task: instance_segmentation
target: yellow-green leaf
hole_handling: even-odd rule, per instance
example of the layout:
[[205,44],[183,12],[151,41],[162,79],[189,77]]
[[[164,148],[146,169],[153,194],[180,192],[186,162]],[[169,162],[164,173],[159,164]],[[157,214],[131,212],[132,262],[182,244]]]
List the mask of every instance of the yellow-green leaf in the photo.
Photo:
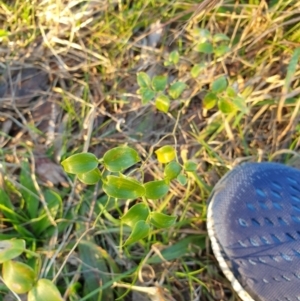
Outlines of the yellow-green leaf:
[[154,97],[156,93],[152,90],[149,88],[141,88],[137,91],[138,93],[139,95],[140,93],[142,100],[141,98],[142,104],[146,104],[151,101]]
[[179,61],[179,54],[177,50],[175,50],[171,52],[169,56],[169,62],[174,63],[172,64],[177,64]]
[[180,174],[177,176],[177,180],[181,185],[185,186],[187,184],[187,180],[188,180],[186,176],[182,174]]
[[224,98],[220,98],[218,104],[219,109],[222,113],[226,114],[231,113],[237,111],[237,109],[236,107],[230,99]]
[[232,99],[232,102],[238,110],[245,114],[248,114],[250,110],[249,109],[247,106],[246,101],[246,99],[240,96],[237,96]]
[[188,172],[193,172],[197,170],[197,164],[195,162],[191,161],[186,161],[184,164],[184,170]]
[[144,185],[146,193],[145,194],[146,198],[147,198],[155,200],[161,198],[166,195],[169,189],[169,185],[163,180],[158,180],[160,181],[151,181],[145,184]]
[[141,88],[145,88],[150,87],[151,83],[151,80],[147,73],[143,72],[139,72],[137,75],[137,80],[138,84]]
[[167,146],[164,146],[155,151],[157,158],[160,163],[168,163],[175,159],[176,155],[175,149],[171,146],[169,145],[165,145]]
[[55,285],[50,280],[46,279],[39,279],[36,285],[29,291],[28,296],[28,301],[63,301],[63,299],[59,291]]
[[220,57],[229,52],[230,51],[230,47],[227,45],[218,45],[220,46],[216,46],[214,49],[214,53],[216,57]]
[[215,107],[217,103],[218,99],[218,98],[215,93],[211,92],[209,92],[204,96],[203,103],[203,107],[208,110],[209,110]]
[[207,68],[205,63],[202,62],[202,63],[194,65],[191,70],[191,74],[193,78],[195,78],[199,76],[201,72],[205,70],[205,68]]
[[171,97],[171,98],[175,99],[179,98],[183,91],[186,89],[187,85],[183,82],[177,81],[179,82],[176,82],[171,85],[169,90],[168,93]]
[[155,101],[155,105],[158,110],[163,112],[166,113],[168,112],[170,105],[170,99],[165,95],[164,94],[157,96],[157,97]]
[[166,87],[168,78],[166,77],[168,76],[158,75],[156,76],[154,76],[152,80],[152,86],[155,91],[160,92],[158,91],[163,91]]
[[130,235],[127,240],[126,240],[124,245],[128,245],[136,242],[148,236],[150,231],[150,227],[145,221],[141,220],[137,222],[134,227],[131,234]]
[[11,259],[15,258],[24,252],[26,246],[25,245],[25,240],[21,239],[13,239],[9,240],[4,240],[0,241],[0,263],[11,260]]
[[120,199],[135,199],[137,198],[145,195],[145,189],[143,185],[137,181],[133,179],[114,176],[109,174],[103,184],[103,189],[104,191],[108,196]]
[[21,262],[20,262],[9,260],[10,261],[5,261],[3,264],[2,271],[2,275],[4,282],[10,290],[11,290],[17,294],[23,294],[29,291],[32,287],[34,283],[35,279],[35,273],[33,269],[27,265]]
[[90,153],[78,153],[80,154],[75,154],[69,157],[63,161],[61,163],[65,171],[72,174],[80,174],[88,172],[94,169],[98,166],[98,160],[96,156],[94,154]]
[[116,147],[106,152],[103,157],[103,161],[105,168],[112,172],[120,172],[132,166],[141,160],[137,152],[132,148],[126,146],[122,146],[120,147]]
[[237,92],[233,87],[229,86],[228,86],[226,90],[226,93],[228,97],[232,98],[237,96]]
[[216,93],[220,93],[226,90],[226,89],[228,85],[228,84],[227,80],[225,76],[221,76],[219,77],[215,80],[213,81],[211,86],[212,92]]
[[166,179],[170,181],[171,180],[175,179],[178,176],[182,169],[181,165],[175,161],[171,161],[171,162],[167,164],[164,170],[164,175]]
[[151,224],[158,228],[167,228],[171,226],[175,223],[177,218],[176,216],[172,216],[166,215],[162,213],[158,212],[153,212],[152,211],[150,220]]
[[213,53],[213,46],[210,42],[206,41],[207,42],[199,43],[197,47],[197,51],[205,54],[209,54]]
[[133,228],[136,224],[138,222],[141,220],[146,221],[149,215],[149,210],[148,206],[143,203],[139,203],[137,204],[136,204],[129,209],[126,214],[125,214],[121,217],[121,221],[129,226]]
[[90,171],[86,173],[78,174],[78,177],[80,181],[88,185],[93,185],[97,183],[101,180],[101,174],[98,168],[94,168],[96,169]]

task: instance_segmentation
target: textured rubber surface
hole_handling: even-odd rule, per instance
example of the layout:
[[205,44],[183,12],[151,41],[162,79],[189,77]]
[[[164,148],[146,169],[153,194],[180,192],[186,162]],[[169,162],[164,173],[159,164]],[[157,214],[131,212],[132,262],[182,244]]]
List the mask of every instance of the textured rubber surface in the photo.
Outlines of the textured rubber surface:
[[208,209],[207,226],[214,253],[224,273],[231,282],[235,290],[244,301],[300,301],[300,171],[296,169],[280,164],[272,163],[246,163],[234,169],[223,177],[213,190]]

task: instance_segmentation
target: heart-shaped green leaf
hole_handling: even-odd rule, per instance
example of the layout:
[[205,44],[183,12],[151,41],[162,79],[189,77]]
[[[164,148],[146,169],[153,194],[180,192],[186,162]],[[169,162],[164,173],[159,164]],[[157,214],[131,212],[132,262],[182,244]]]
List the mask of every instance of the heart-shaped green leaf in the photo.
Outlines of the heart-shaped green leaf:
[[198,52],[206,54],[210,54],[213,53],[213,46],[210,42],[206,41],[207,42],[200,43],[198,44],[197,49]]
[[98,166],[98,160],[96,156],[94,154],[90,153],[78,153],[80,154],[75,154],[69,157],[63,161],[61,163],[65,171],[72,174],[80,174],[88,172],[94,169]]
[[10,240],[4,240],[0,241],[0,263],[2,263],[9,260],[17,257],[22,253],[24,252],[26,246],[25,245],[25,240],[21,239],[12,239]]
[[186,185],[188,180],[186,176],[183,174],[179,174],[177,177],[177,181],[183,186],[184,186]]
[[143,72],[139,72],[137,75],[137,79],[138,85],[142,88],[146,88],[150,87],[151,83],[151,80],[147,73]]
[[160,163],[168,163],[174,160],[176,156],[176,154],[175,150],[172,146],[168,145],[164,146],[155,151],[157,158]]
[[221,76],[219,77],[215,80],[213,81],[211,86],[212,92],[216,93],[220,93],[226,90],[228,84],[227,80],[225,76]]
[[174,179],[178,176],[182,169],[181,165],[175,161],[171,161],[171,162],[167,164],[164,170],[164,175],[166,179],[167,180],[169,181]]
[[188,86],[183,82],[179,82],[181,81],[177,82],[176,82],[171,85],[169,90],[168,93],[171,97],[171,98],[175,99],[179,98],[182,93],[186,88]]
[[229,86],[228,86],[226,90],[226,93],[229,98],[233,98],[237,96],[237,92],[236,91],[233,87]]
[[35,273],[33,269],[27,265],[23,263],[10,260],[3,263],[2,272],[3,279],[8,288],[17,294],[23,294],[29,291],[32,287],[34,283],[35,279]]
[[138,222],[141,220],[146,221],[149,215],[149,210],[148,206],[143,203],[139,203],[137,204],[136,204],[129,209],[126,214],[125,214],[121,217],[121,221],[129,226],[133,228],[136,224]]
[[56,286],[49,280],[47,279],[39,279],[35,286],[29,291],[28,296],[28,301],[63,301],[63,298],[62,298],[60,293]]
[[144,185],[146,193],[145,194],[146,198],[154,200],[161,198],[166,195],[169,189],[169,185],[163,180],[158,180],[160,181],[152,181],[145,184]]
[[158,91],[163,91],[166,87],[168,78],[166,77],[168,76],[156,75],[158,76],[154,76],[152,80],[152,86],[155,91],[160,92]]
[[151,101],[154,97],[156,93],[152,90],[149,88],[141,88],[137,91],[141,96],[142,104],[146,104]]
[[225,98],[221,97],[223,98],[220,98],[218,103],[218,107],[221,112],[225,114],[231,113],[237,111],[237,108],[230,99]]
[[176,64],[179,62],[179,57],[180,59],[179,54],[180,53],[176,50],[175,50],[171,52],[168,59],[169,61],[170,62],[175,65]]
[[85,184],[89,185],[93,185],[97,183],[101,180],[101,174],[98,168],[94,168],[96,169],[90,171],[86,173],[78,174],[78,176],[79,180]]
[[191,74],[193,78],[197,78],[200,74],[200,72],[202,72],[206,67],[207,66],[203,63],[199,63],[201,64],[197,64],[193,66],[191,70]]
[[126,240],[124,245],[128,245],[136,242],[148,236],[150,231],[150,227],[145,221],[141,220],[137,222],[134,227],[131,234],[130,235],[127,240]]
[[129,147],[125,146],[120,146],[122,147],[116,147],[106,152],[103,157],[103,161],[104,165],[109,171],[114,172],[120,172],[132,166],[141,160],[137,152],[133,149]]
[[106,179],[103,184],[103,189],[104,191],[108,196],[120,199],[135,199],[137,198],[145,195],[145,189],[143,185],[137,181],[133,179],[114,176],[110,175]]
[[153,212],[152,211],[150,220],[151,224],[158,228],[167,228],[175,224],[177,218],[176,216],[172,216],[166,215],[162,213],[158,212]]
[[229,52],[230,51],[230,47],[226,45],[218,45],[220,46],[216,46],[214,49],[214,53],[216,57],[220,57]]
[[193,172],[197,170],[197,164],[195,162],[191,161],[186,161],[184,164],[184,170],[188,172]]

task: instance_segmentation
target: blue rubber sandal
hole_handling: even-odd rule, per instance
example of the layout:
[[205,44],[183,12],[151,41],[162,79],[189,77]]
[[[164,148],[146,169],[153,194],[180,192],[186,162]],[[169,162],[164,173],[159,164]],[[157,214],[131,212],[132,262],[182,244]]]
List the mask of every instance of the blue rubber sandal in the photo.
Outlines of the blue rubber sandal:
[[243,301],[300,301],[300,170],[275,163],[246,163],[234,169],[225,175],[215,187],[210,198],[207,215],[207,228],[214,254],[223,272],[231,283],[234,289]]

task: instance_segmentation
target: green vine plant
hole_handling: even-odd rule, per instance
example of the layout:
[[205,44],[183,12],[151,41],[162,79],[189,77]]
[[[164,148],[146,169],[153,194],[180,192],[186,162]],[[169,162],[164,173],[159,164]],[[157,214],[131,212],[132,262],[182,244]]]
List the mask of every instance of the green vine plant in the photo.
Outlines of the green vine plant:
[[[187,184],[187,172],[195,172],[197,165],[193,161],[187,161],[182,165],[177,161],[175,148],[170,145],[165,145],[155,151],[158,160],[164,167],[164,176],[161,180],[157,180],[146,182],[133,177],[134,171],[142,171],[143,163],[128,174],[123,173],[142,161],[136,150],[127,146],[121,146],[113,148],[106,152],[103,157],[99,159],[92,153],[80,153],[72,155],[63,161],[62,164],[66,172],[77,175],[78,179],[85,184],[89,185],[93,185],[101,181],[103,190],[110,198],[132,200],[138,199],[142,200],[131,207],[121,218],[121,224],[131,227],[131,232],[124,244],[124,246],[134,243],[148,236],[153,229],[165,229],[169,228],[176,223],[177,216],[172,215],[168,215],[161,212],[151,210],[147,200],[156,200],[163,197],[168,193],[171,181],[176,180],[182,185]],[[57,287],[51,280],[44,278],[39,279],[41,260],[38,253],[32,251],[26,248],[26,242],[22,239],[5,239],[0,242],[0,264],[2,264],[2,276],[0,279],[19,301],[21,300],[20,295],[27,294],[27,301],[62,301],[63,299]],[[22,262],[22,258],[19,258],[22,253],[26,253],[27,257],[36,258],[34,268],[29,264]],[[42,219],[42,223],[46,222]]]
[[38,279],[39,269],[39,263],[37,268],[34,269],[30,266],[20,261],[14,260],[24,252],[30,255],[38,258],[38,262],[40,262],[40,258],[36,253],[26,249],[25,240],[21,239],[13,239],[7,240],[0,241],[0,264],[2,264],[2,277],[0,277],[1,281],[9,288],[17,300],[21,301],[21,298],[17,295],[27,294],[27,301],[64,301],[58,289],[53,282],[48,279],[42,278]]
[[[72,155],[63,161],[62,164],[66,172],[77,175],[80,181],[85,184],[92,185],[101,181],[103,190],[110,198],[131,200],[140,199],[141,201],[130,208],[121,218],[122,224],[131,227],[131,233],[124,243],[124,246],[134,243],[148,236],[153,228],[161,229],[170,227],[175,224],[177,216],[167,215],[163,213],[151,210],[147,201],[148,199],[155,200],[162,198],[168,193],[171,181],[176,179],[180,184],[185,185],[187,181],[187,177],[185,172],[191,172],[196,170],[196,164],[188,160],[183,166],[177,162],[175,149],[171,145],[166,145],[155,151],[158,161],[164,165],[164,179],[145,182],[132,176],[133,172],[127,175],[123,172],[127,170],[142,161],[137,151],[130,147],[126,146],[121,146],[113,148],[106,152],[103,157],[99,159],[92,153],[80,153]],[[134,171],[138,171],[137,167]]]
[[[168,86],[168,76],[164,75],[156,75],[151,79],[147,73],[143,72],[139,72],[137,75],[137,81],[140,88],[139,88],[137,92],[141,97],[141,101],[143,105],[144,105],[154,100],[154,102],[156,109],[164,113],[168,113],[171,104],[171,100],[178,99],[187,87],[187,84],[181,81],[176,81]],[[171,62],[176,61],[174,57]]]
[[[130,229],[130,233],[123,245],[127,246],[146,238],[156,229],[167,229],[175,225],[178,216],[168,215],[160,211],[152,209],[149,201],[161,199],[167,195],[172,181],[176,181],[182,185],[186,184],[188,180],[188,173],[197,171],[197,164],[189,160],[180,165],[177,158],[175,148],[169,144],[155,150],[158,162],[163,166],[163,178],[145,183],[143,169],[147,161],[143,162],[136,150],[128,146],[118,146],[107,151],[102,158],[97,158],[94,154],[86,152],[72,155],[64,160],[61,164],[66,172],[77,176],[80,181],[87,185],[94,185],[101,181],[103,190],[109,198],[124,200],[136,200],[129,210],[120,217],[121,227],[126,226]],[[63,299],[56,285],[51,280],[44,278],[39,278],[40,273],[41,261],[39,254],[26,248],[26,242],[22,239],[11,239],[3,234],[0,243],[0,263],[2,267],[2,275],[1,280],[19,301],[22,299],[19,295],[27,294],[27,301],[62,301]],[[49,213],[43,208],[39,208],[36,189],[28,175],[30,169],[27,162],[23,162],[20,181],[22,185],[21,196],[26,204],[25,208],[28,216],[35,221],[30,220],[34,234],[45,238],[50,237],[56,225],[50,221],[62,217],[62,199],[53,191],[47,190],[44,197]],[[146,72],[141,72],[137,74],[138,91],[143,105],[153,102],[157,110],[168,114],[173,100],[180,100],[188,85],[182,81],[171,81],[167,75],[156,75],[151,78]],[[203,100],[203,109],[207,111],[217,108],[223,115],[233,114],[239,110],[242,114],[247,114],[246,95],[239,94],[229,83],[227,77],[221,76],[213,81]],[[229,51],[229,38],[221,33],[213,36],[206,30],[201,30],[197,33],[200,38],[196,48],[199,53],[208,54],[214,54],[217,58]],[[5,192],[0,189],[1,207],[6,218],[17,224],[16,230],[23,237],[32,235],[21,225],[28,220],[20,213],[16,211]],[[179,51],[172,51],[165,63],[166,67],[172,66],[176,68],[180,59]],[[191,78],[197,78],[206,64],[195,64],[191,71]],[[34,265],[29,260],[25,263],[22,257],[23,252],[30,258],[35,258]]]

